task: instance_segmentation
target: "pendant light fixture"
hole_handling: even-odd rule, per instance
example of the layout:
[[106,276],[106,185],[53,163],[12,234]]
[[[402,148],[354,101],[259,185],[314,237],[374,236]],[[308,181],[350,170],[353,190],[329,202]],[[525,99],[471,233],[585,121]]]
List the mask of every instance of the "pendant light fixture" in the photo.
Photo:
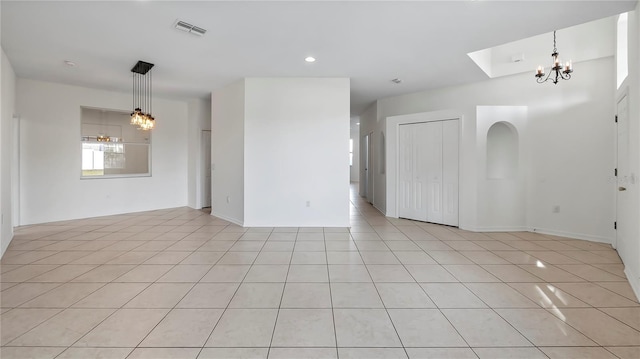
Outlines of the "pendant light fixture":
[[[565,80],[569,80],[573,71],[572,64],[571,60],[567,62],[564,67],[559,59],[559,54],[557,50],[556,43],[556,32],[554,29],[553,36],[553,52],[551,55],[553,59],[553,64],[549,73],[545,77],[544,66],[538,66],[535,76],[538,83],[543,83],[549,80],[551,80],[554,84],[558,83],[560,79]],[[554,74],[554,76],[550,75]]]
[[131,118],[130,123],[142,130],[150,130],[154,128],[155,124],[155,120],[152,114],[152,82],[151,69],[153,68],[154,64],[142,61],[138,61],[131,71],[133,74],[133,106],[134,110],[131,114]]

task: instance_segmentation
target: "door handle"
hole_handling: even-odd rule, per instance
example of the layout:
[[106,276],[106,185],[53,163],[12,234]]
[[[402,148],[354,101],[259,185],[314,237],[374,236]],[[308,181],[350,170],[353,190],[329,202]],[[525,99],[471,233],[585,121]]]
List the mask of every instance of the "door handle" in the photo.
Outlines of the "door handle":
[[618,191],[626,191],[626,187],[624,187],[620,186],[618,189]]

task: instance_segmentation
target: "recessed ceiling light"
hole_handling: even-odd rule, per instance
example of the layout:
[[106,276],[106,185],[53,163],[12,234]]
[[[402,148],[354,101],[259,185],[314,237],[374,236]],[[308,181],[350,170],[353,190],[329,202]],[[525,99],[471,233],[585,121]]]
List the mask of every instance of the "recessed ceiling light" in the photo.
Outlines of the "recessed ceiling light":
[[357,121],[356,125],[360,125],[359,121],[358,123]]
[[69,60],[65,60],[64,63],[67,66],[71,67],[75,67],[76,65],[77,64]]
[[314,57],[310,56],[309,56],[305,58],[305,61],[311,63],[316,61],[316,59]]

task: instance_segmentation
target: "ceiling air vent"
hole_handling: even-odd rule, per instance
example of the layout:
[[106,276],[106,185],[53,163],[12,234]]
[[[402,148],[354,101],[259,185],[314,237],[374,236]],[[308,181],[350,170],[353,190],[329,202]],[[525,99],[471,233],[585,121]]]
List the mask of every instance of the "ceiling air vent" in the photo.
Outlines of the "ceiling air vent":
[[197,36],[202,36],[208,31],[204,29],[188,23],[183,21],[177,21],[176,25],[175,23],[175,28],[182,31],[190,33]]

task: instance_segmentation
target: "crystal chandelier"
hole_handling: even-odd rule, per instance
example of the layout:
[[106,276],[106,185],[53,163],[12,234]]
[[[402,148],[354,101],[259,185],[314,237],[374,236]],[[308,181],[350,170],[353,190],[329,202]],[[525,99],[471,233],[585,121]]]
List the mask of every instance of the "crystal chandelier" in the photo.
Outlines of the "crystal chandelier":
[[153,68],[154,64],[142,61],[138,61],[131,71],[133,74],[133,106],[134,110],[131,114],[131,118],[130,123],[142,130],[150,130],[154,128],[155,124],[155,120],[151,113],[152,105],[152,78],[150,70]]
[[559,55],[556,45],[556,32],[554,29],[553,36],[553,46],[554,44],[553,52],[551,55],[553,59],[553,64],[549,73],[545,77],[544,66],[538,66],[535,77],[538,83],[543,83],[549,80],[551,80],[554,84],[558,83],[560,79],[565,80],[569,80],[573,71],[572,64],[571,60],[567,62],[564,67],[558,57]]

